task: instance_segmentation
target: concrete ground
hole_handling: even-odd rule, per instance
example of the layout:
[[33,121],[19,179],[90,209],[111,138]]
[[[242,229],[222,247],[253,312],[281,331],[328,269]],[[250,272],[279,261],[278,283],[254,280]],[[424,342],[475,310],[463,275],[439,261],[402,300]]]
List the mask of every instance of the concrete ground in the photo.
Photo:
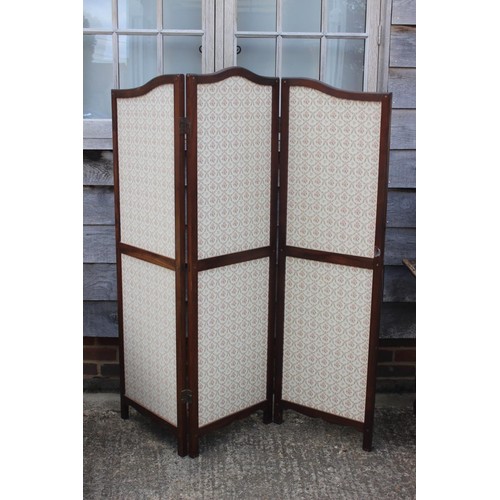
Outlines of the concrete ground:
[[131,408],[129,421],[120,419],[119,395],[115,393],[84,393],[84,479],[83,499],[218,499],[258,500],[319,499],[413,499],[416,495],[416,453],[414,395],[377,394],[373,446],[371,453],[362,451],[362,434],[351,428],[335,425],[290,411],[285,411],[283,425],[263,425],[260,412],[205,436],[200,441],[200,456],[195,459],[178,457],[176,450],[176,441],[171,434]]

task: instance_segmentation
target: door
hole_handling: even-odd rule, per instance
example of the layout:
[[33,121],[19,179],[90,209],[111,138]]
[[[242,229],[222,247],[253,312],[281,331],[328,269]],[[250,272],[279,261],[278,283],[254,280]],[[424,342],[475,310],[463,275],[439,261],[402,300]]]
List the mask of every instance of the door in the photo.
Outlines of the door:
[[[163,74],[190,73],[208,73],[236,65],[244,67],[262,76],[281,77],[309,77],[346,90],[359,91],[376,91],[380,16],[380,0],[208,0],[83,0],[83,105],[84,131],[88,138],[111,138],[111,117],[110,90],[114,88],[130,88],[142,85],[154,77]],[[95,142],[97,149],[104,143]]]
[[353,91],[376,91],[378,48],[379,44],[380,0],[310,0],[306,2],[301,0],[225,0],[224,25],[217,26],[217,32],[224,33],[224,48],[217,47],[215,63],[217,68],[238,65],[265,76],[288,77],[306,77],[320,80],[335,87]]
[[83,97],[84,149],[111,149],[111,89],[135,88],[162,74],[209,73],[214,71],[215,33],[214,0],[83,0]]

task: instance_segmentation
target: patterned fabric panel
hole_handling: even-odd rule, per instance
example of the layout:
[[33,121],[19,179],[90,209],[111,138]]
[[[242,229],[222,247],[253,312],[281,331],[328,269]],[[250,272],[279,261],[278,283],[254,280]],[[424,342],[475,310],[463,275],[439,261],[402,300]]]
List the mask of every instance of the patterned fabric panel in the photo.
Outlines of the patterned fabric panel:
[[372,280],[372,271],[368,270],[287,257],[287,271],[285,295],[284,352],[283,361],[283,400],[288,401],[357,421],[364,422],[370,321]]
[[261,247],[269,245],[271,155],[272,88],[256,84],[241,77],[231,77],[221,82],[198,85],[198,255],[200,259]]
[[174,84],[166,84],[151,90],[148,94],[139,97],[118,99],[117,103],[118,119],[118,142],[121,226],[121,236],[122,242],[175,259],[175,183],[174,168],[175,164],[174,145]]
[[204,271],[199,274],[199,340],[199,424],[202,426],[264,401],[266,397],[268,308],[268,291],[269,259],[265,258]]
[[123,317],[126,396],[130,398],[174,425],[177,425],[176,352],[176,311],[175,288],[175,272],[134,258],[126,255],[122,255],[123,293]]
[[287,245],[372,258],[374,253],[381,113],[381,104],[377,102],[363,102],[336,98],[316,90],[303,87],[290,87],[290,98],[287,239]]

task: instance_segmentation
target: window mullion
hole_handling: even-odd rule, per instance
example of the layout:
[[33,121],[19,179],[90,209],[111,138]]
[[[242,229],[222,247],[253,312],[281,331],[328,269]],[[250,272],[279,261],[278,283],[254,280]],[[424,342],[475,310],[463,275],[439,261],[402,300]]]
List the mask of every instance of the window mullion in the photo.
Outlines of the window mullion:
[[319,79],[323,82],[325,77],[326,61],[326,39],[325,34],[327,31],[327,0],[321,0],[321,24],[320,28],[322,35],[320,41],[320,56]]
[[157,32],[158,30],[157,39],[157,71],[158,75],[162,75],[164,72],[163,49],[163,37],[162,33],[163,25],[163,0],[157,0]]
[[275,74],[276,72],[276,77],[281,78],[282,74],[282,35],[281,37],[282,29],[282,4],[283,0],[277,0],[276,19],[276,28],[277,34],[276,43],[276,67]]
[[119,67],[119,43],[117,31],[118,29],[118,0],[112,0],[112,26],[113,30],[112,37],[113,64],[113,84],[114,88],[120,88]]
[[365,68],[363,82],[363,89],[366,91],[376,91],[377,85],[377,72],[378,50],[378,29],[380,18],[380,0],[367,0],[366,21],[365,31],[368,35],[365,40],[365,51],[364,66]]
[[235,36],[237,28],[236,23],[236,13],[237,11],[236,0],[215,0],[219,5],[223,4],[222,15],[221,19],[221,10],[217,8],[216,15],[216,33],[223,33],[223,40],[216,40],[216,54],[222,52],[222,66],[220,64],[220,58],[216,58],[216,70],[222,69],[222,67],[230,67],[236,64],[236,59],[235,55],[237,41]]
[[118,0],[112,0],[112,27],[114,32],[118,30]]
[[202,73],[210,73],[217,69],[217,62],[219,58],[218,51],[215,43],[219,44],[217,33],[216,24],[218,21],[218,17],[223,17],[223,8],[220,8],[218,4],[215,0],[203,0],[202,5],[202,28],[203,32],[202,39],[202,45],[203,49],[202,56]]

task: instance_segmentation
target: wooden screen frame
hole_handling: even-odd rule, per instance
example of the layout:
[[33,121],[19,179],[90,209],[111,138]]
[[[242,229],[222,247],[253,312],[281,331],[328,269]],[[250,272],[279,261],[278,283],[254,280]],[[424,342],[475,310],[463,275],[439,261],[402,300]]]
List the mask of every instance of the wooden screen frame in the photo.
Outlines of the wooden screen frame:
[[[165,75],[157,77],[137,89],[112,90],[114,170],[119,341],[121,372],[121,418],[128,418],[130,405],[176,434],[179,455],[195,457],[199,455],[199,438],[207,433],[260,410],[264,413],[264,422],[282,423],[284,409],[291,409],[338,424],[350,425],[363,433],[363,449],[370,450],[372,445],[377,353],[383,286],[383,266],[387,197],[390,120],[392,94],[345,92],[318,81],[302,78],[280,80],[260,76],[243,68],[233,67],[208,75]],[[289,103],[291,86],[302,86],[314,89],[336,97],[354,100],[382,102],[375,238],[376,255],[372,258],[286,246],[287,195],[288,179]],[[373,270],[365,415],[364,422],[359,422],[282,400],[285,278],[287,256]],[[234,76],[239,76],[259,85],[272,85],[272,99],[269,245],[230,254],[198,259],[197,122],[197,85],[215,83]],[[269,270],[266,399],[255,405],[200,427],[198,415],[198,272],[269,257]],[[174,84],[175,212],[175,259],[126,244],[121,241],[117,99],[139,97],[164,84]],[[122,255],[127,255],[175,271],[176,287],[176,330],[177,426],[173,425],[125,395],[125,383],[122,272]],[[282,115],[280,119],[279,110],[280,92]],[[281,149],[279,153],[279,138],[281,133]]]
[[[265,423],[272,422],[272,409],[274,362],[274,329],[276,270],[278,154],[279,79],[262,77],[243,68],[233,67],[208,75],[187,74],[186,79],[186,113],[189,131],[187,137],[187,217],[188,223],[187,240],[188,256],[187,261],[188,273],[188,373],[189,387],[192,396],[189,408],[189,455],[195,458],[199,453],[199,437],[208,432],[228,424],[237,419],[243,418],[259,410],[263,410]],[[270,169],[271,184],[270,188],[270,233],[269,246],[198,260],[198,205],[197,172],[198,155],[197,146],[197,85],[216,83],[235,76],[241,77],[260,85],[272,86],[271,162]],[[268,357],[266,399],[260,403],[201,427],[199,425],[198,388],[198,272],[234,264],[246,262],[264,257],[269,257],[268,342]]]
[[[129,406],[133,407],[168,429],[177,436],[178,454],[184,457],[187,453],[187,409],[182,400],[182,392],[186,386],[186,345],[185,326],[186,322],[185,283],[185,239],[184,216],[185,212],[184,173],[185,156],[184,145],[184,135],[181,125],[181,119],[184,115],[184,74],[162,75],[151,80],[144,85],[133,89],[113,89],[111,93],[112,105],[114,179],[117,288],[119,338],[120,372],[120,388],[121,416],[126,420],[129,416]],[[121,242],[120,191],[120,177],[118,139],[118,117],[117,100],[138,97],[145,95],[154,89],[165,84],[174,85],[174,158],[175,208],[175,259],[127,244]],[[125,377],[123,306],[122,275],[122,255],[127,255],[143,261],[175,271],[176,293],[176,363],[177,385],[177,427],[135,401],[126,396]]]
[[[363,433],[363,450],[371,451],[372,445],[376,382],[376,369],[381,305],[383,297],[383,267],[387,203],[389,146],[390,136],[390,121],[392,94],[357,92],[344,91],[315,80],[304,78],[284,78],[281,87],[281,111],[280,192],[278,282],[276,320],[276,357],[273,419],[275,423],[283,423],[283,410],[288,408],[313,417],[318,417],[333,423],[352,426]],[[371,258],[286,246],[287,228],[289,121],[290,89],[293,85],[317,90],[328,95],[343,99],[381,102],[381,122],[379,152],[377,199],[375,230],[375,256]],[[282,399],[285,295],[286,256],[373,270],[372,293],[369,339],[365,410],[364,422],[360,422],[304,406]]]

